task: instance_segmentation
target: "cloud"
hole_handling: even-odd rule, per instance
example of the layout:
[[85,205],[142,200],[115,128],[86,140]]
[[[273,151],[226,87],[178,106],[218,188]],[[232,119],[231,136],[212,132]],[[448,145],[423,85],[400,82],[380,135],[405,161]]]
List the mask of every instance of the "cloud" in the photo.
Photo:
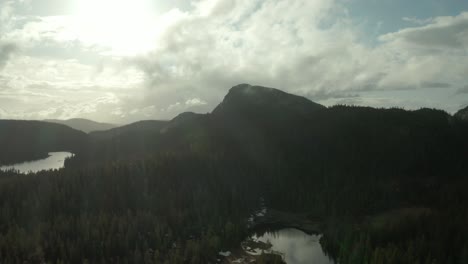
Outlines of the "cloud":
[[456,94],[468,94],[468,85],[464,85],[466,86],[459,88],[456,92]]
[[[79,98],[73,98],[65,99],[60,96],[55,97],[39,94],[23,93],[22,95],[16,94],[12,94],[0,93],[0,103],[11,109],[9,112],[0,108],[0,116],[16,119],[67,119],[78,117],[89,118],[97,120],[109,120],[109,114],[121,103],[119,98],[115,95],[110,93],[106,94],[100,94],[100,97],[86,96],[81,95]],[[23,106],[27,104],[27,108]]]
[[14,54],[18,51],[18,47],[15,44],[11,43],[1,43],[0,41],[0,70],[3,69],[6,64]]
[[449,83],[435,82],[424,82],[421,84],[421,88],[451,88],[452,86],[453,85]]
[[358,93],[354,92],[342,91],[324,90],[320,90],[310,93],[307,97],[315,101],[321,101],[331,99],[337,99],[337,98],[345,100],[357,100],[357,98],[361,96]]
[[184,102],[177,102],[168,106],[167,108],[162,111],[164,111],[169,112],[175,115],[176,115],[181,112],[187,111],[199,108],[204,106],[208,103],[199,98],[192,98],[190,99],[189,99]]
[[398,41],[409,46],[430,49],[437,49],[443,51],[465,51],[468,47],[468,12],[464,12],[459,15],[452,17],[451,16],[439,17],[426,21],[420,21],[422,26],[413,28],[408,28],[381,36],[379,40],[387,42]]
[[119,65],[105,65],[98,71],[92,66],[82,64],[74,60],[59,60],[36,58],[20,55],[15,57],[3,71],[0,77],[0,105],[9,114],[10,118],[26,119],[66,118],[83,117],[105,121],[115,120],[115,116],[111,114],[116,108],[126,105],[127,98],[134,97],[134,93],[143,93],[137,91],[141,78],[140,73],[130,68],[121,69]]
[[432,18],[426,19],[420,19],[413,17],[403,17],[402,19],[403,21],[418,25],[424,25],[430,23],[432,20]]
[[[209,101],[213,98],[219,99],[231,86],[243,82],[254,83],[276,87],[303,94],[309,93],[311,89],[316,90],[335,88],[344,89],[352,83],[361,84],[368,81],[371,77],[354,80],[354,76],[361,66],[366,66],[352,52],[364,52],[359,43],[353,42],[353,32],[342,8],[333,1],[288,1],[282,0],[266,1],[219,1],[201,1],[193,12],[185,14],[162,34],[159,46],[148,56],[138,58],[133,61],[145,74],[148,87],[164,93],[169,90],[177,91],[191,89],[191,93],[198,94]],[[347,64],[347,60],[354,61],[354,64]],[[325,72],[330,78],[325,78]]]
[[0,119],[5,119],[9,117],[9,113],[5,110],[4,111],[1,107],[0,109]]
[[191,98],[193,99],[188,99],[185,103],[185,105],[190,106],[197,106],[206,105],[207,103],[199,98]]
[[[423,93],[431,93],[435,90],[453,94],[455,87],[465,87],[468,62],[460,58],[466,57],[468,12],[450,17],[437,17],[425,19],[404,18],[411,26],[380,36],[369,45],[368,34],[350,14],[347,7],[348,1],[334,0],[197,0],[184,2],[183,8],[173,7],[144,25],[137,28],[125,16],[119,23],[130,22],[125,28],[145,33],[141,37],[145,52],[129,55],[124,45],[111,48],[105,45],[114,43],[133,44],[134,40],[126,42],[132,35],[121,34],[116,30],[109,36],[101,34],[108,25],[94,25],[96,21],[80,24],[76,17],[40,10],[50,16],[35,14],[17,15],[12,4],[0,17],[8,17],[5,23],[0,24],[0,43],[12,43],[21,49],[21,54],[13,49],[7,52],[0,52],[0,64],[3,68],[0,78],[0,106],[12,116],[57,118],[78,115],[119,123],[143,119],[169,119],[184,111],[209,112],[219,103],[230,87],[240,83],[248,83],[279,88],[323,103],[340,102],[377,106],[402,105],[443,105],[433,98],[408,100],[387,99],[383,96],[365,97],[365,92],[413,91],[425,89]],[[450,101],[451,105],[459,104],[458,97]]]
[[3,22],[7,21],[10,17],[14,11],[14,7],[15,1],[12,1],[8,0],[6,1],[2,1],[2,3],[0,3],[0,21]]
[[80,32],[77,30],[76,25],[78,21],[72,17],[68,16],[51,16],[41,17],[32,16],[21,18],[22,24],[10,30],[6,35],[6,38],[8,38],[27,47],[32,47],[46,43],[59,43],[62,45],[80,40],[83,47],[88,48],[93,44],[84,36],[80,36]]
[[[363,33],[353,23],[345,7],[340,2],[320,0],[316,1],[295,0],[249,1],[210,0],[198,2],[193,11],[184,13],[164,32],[157,48],[148,56],[136,58],[133,63],[145,73],[148,98],[154,98],[156,102],[162,97],[170,98],[176,102],[181,102],[181,97],[202,96],[212,108],[230,87],[238,83],[250,83],[276,87],[320,101],[340,97],[344,98],[355,97],[359,91],[378,90],[411,90],[423,88],[449,88],[464,80],[468,63],[460,60],[459,53],[428,51],[434,47],[445,46],[459,50],[462,46],[466,13],[453,17],[441,17],[420,21],[421,25],[381,36],[381,43],[374,47],[366,45],[360,38]],[[433,41],[428,41],[431,35],[443,32]],[[409,42],[419,44],[409,47]],[[453,44],[447,43],[450,39],[455,40]],[[449,40],[438,40],[447,36]],[[179,92],[184,96],[175,96]]]

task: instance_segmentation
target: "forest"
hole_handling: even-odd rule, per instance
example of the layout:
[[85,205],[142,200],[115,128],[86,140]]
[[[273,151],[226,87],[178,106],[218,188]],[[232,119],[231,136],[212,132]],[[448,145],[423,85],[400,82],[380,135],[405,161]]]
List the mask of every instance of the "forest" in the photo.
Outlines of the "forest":
[[0,258],[2,263],[215,263],[219,252],[239,245],[249,231],[247,220],[250,214],[258,208],[260,199],[264,200],[267,207],[288,212],[306,213],[312,219],[320,219],[323,235],[320,242],[327,253],[339,263],[452,263],[457,264],[468,263],[468,162],[468,123],[460,113],[453,115],[434,109],[407,110],[394,108],[384,109],[340,105],[327,108],[303,98],[271,88],[246,85],[239,85],[231,89],[221,104],[210,114],[185,113],[169,121],[137,123],[107,131],[86,134],[58,125],[53,129],[67,132],[51,132],[50,124],[40,124],[24,133],[13,133],[30,124],[26,120],[21,124],[0,123],[1,139],[9,138],[8,142],[29,142],[20,146],[15,159],[8,158],[8,150],[0,149],[0,165],[31,158],[31,152],[42,156],[45,151],[66,150],[77,154],[65,162],[65,169],[57,171],[46,171],[25,175],[12,171],[0,172]]

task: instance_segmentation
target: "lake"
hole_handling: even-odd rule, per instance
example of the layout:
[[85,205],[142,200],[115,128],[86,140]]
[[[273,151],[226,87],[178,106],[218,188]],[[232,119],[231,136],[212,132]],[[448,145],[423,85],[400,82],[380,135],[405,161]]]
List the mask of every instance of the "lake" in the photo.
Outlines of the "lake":
[[[261,235],[257,234],[250,237],[252,241],[265,245],[268,244],[269,249],[263,250],[265,253],[273,253],[282,255],[284,261],[288,264],[334,264],[334,261],[325,255],[319,242],[321,235],[309,235],[297,229],[291,228],[285,228],[279,230],[265,233]],[[249,250],[251,254],[255,255],[257,254],[261,254],[262,250],[254,248]]]
[[65,159],[74,155],[69,152],[50,152],[48,158],[38,160],[25,162],[11,165],[4,166],[0,167],[0,170],[5,170],[14,169],[24,174],[31,172],[36,172],[44,170],[59,169],[63,168],[64,166]]

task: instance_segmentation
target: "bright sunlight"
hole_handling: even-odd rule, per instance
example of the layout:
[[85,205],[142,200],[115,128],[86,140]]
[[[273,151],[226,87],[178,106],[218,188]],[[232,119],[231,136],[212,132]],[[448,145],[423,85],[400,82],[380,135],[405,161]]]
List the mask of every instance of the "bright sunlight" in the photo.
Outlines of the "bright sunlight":
[[154,36],[157,29],[154,22],[156,18],[153,7],[150,0],[80,0],[76,2],[75,11],[75,19],[73,26],[75,31],[85,43],[92,45],[98,45],[110,48],[112,54],[123,55],[133,55],[146,52],[150,50]]

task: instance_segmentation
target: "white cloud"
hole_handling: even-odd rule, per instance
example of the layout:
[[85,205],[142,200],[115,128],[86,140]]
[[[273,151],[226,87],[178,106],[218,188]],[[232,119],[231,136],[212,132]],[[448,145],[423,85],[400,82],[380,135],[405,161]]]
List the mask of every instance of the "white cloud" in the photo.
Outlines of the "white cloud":
[[409,47],[429,49],[436,49],[442,51],[461,51],[466,52],[468,49],[468,12],[464,12],[457,16],[452,17],[450,16],[438,17],[422,23],[420,27],[408,28],[392,33],[387,34],[380,37],[381,40],[387,42],[398,42]]
[[9,114],[12,118],[29,119],[87,117],[102,120],[109,120],[113,118],[111,111],[120,105],[125,104],[124,100],[134,93],[143,93],[136,90],[141,86],[142,78],[141,73],[131,68],[122,68],[118,64],[114,67],[105,66],[98,71],[95,67],[78,63],[73,60],[46,60],[24,56],[20,56],[7,65],[0,76],[0,104]]
[[[142,57],[136,60],[137,65],[146,73],[148,84],[158,90],[177,90],[182,86],[197,94],[201,93],[204,98],[219,98],[230,86],[243,82],[249,82],[278,87],[303,93],[311,88],[319,90],[332,84],[336,87],[345,84],[348,80],[342,82],[331,76],[327,79],[321,78],[327,69],[331,75],[347,73],[352,78],[353,60],[358,58],[350,58],[349,49],[362,49],[361,44],[353,42],[353,29],[348,29],[349,23],[346,19],[329,18],[337,13],[345,15],[344,11],[332,1],[203,1],[197,5],[195,10],[166,31],[159,47],[149,56]],[[310,80],[319,80],[314,87]],[[332,67],[328,66],[335,61],[339,61]],[[351,65],[345,62],[351,59]]]
[[424,19],[420,19],[413,17],[403,17],[402,20],[404,21],[418,25],[424,25],[430,23],[432,20],[432,18]]
[[207,103],[199,98],[194,98],[187,100],[185,103],[185,105],[190,106],[195,106],[206,105]]
[[13,8],[14,1],[2,1],[2,3],[0,3],[0,21],[3,22],[9,19],[14,9]]

